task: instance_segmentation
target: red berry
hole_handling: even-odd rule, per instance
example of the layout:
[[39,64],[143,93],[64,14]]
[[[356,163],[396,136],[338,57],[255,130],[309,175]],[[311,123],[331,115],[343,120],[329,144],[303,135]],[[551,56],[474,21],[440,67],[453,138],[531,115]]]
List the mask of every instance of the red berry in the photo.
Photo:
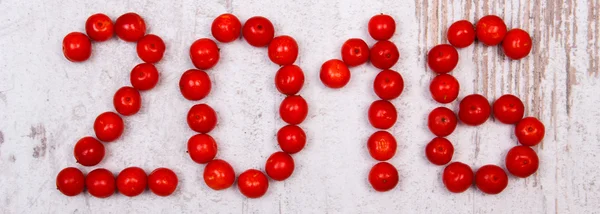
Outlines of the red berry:
[[123,195],[131,197],[139,195],[144,192],[147,186],[147,177],[146,172],[142,169],[138,167],[128,167],[119,173],[116,180],[117,186],[118,191]]
[[210,93],[212,86],[210,78],[206,72],[200,70],[194,69],[190,69],[183,73],[180,79],[179,84],[180,91],[185,98],[189,100],[195,101],[200,100],[206,97]]
[[259,16],[255,16],[247,20],[244,24],[242,31],[243,36],[246,41],[251,45],[257,47],[262,47],[266,46],[270,43],[274,36],[274,29],[273,25],[267,18]]
[[503,169],[498,166],[494,165],[485,165],[478,169],[475,175],[475,182],[478,189],[485,193],[490,194],[497,194],[503,191],[507,187],[508,183],[508,177],[506,173]]
[[368,178],[369,182],[373,188],[377,191],[382,192],[388,191],[394,188],[398,184],[399,178],[398,172],[396,168],[392,165],[386,162],[379,162],[372,167],[369,173]]
[[462,48],[466,47],[470,45],[474,42],[476,35],[474,27],[472,23],[466,20],[461,20],[452,24],[449,28],[447,34],[448,40],[450,44],[457,48]]
[[518,177],[525,178],[531,175],[536,172],[539,166],[539,159],[535,151],[531,147],[525,146],[516,146],[509,150],[506,156],[505,163],[507,170],[513,175]]
[[106,15],[101,13],[97,13],[89,17],[86,22],[85,27],[87,35],[93,40],[98,41],[105,41],[109,39],[113,36],[114,32],[114,28],[111,18]]
[[441,137],[436,137],[430,141],[427,145],[425,149],[427,159],[432,163],[436,165],[444,165],[450,162],[452,159],[454,151],[454,148],[451,142],[445,138]]
[[505,23],[500,17],[493,15],[488,15],[483,17],[477,22],[476,27],[476,34],[478,40],[486,45],[491,46],[497,45],[501,43],[505,36],[507,32],[507,28]]
[[438,102],[444,104],[449,103],[455,100],[458,96],[460,90],[460,86],[458,81],[452,75],[446,74],[440,74],[433,79],[430,84],[430,92],[433,99]]
[[62,48],[64,56],[70,61],[75,62],[81,62],[87,60],[91,55],[92,46],[89,38],[85,34],[78,32],[72,32],[65,36],[64,40],[63,38]]
[[192,62],[196,68],[204,70],[209,69],[215,66],[218,62],[220,58],[220,51],[217,45],[213,40],[206,38],[202,38],[195,41],[190,47],[190,52],[189,52]]
[[103,144],[94,138],[89,136],[81,139],[75,144],[74,151],[74,156],[78,163],[84,166],[94,166],[101,162],[104,157],[105,153],[105,148]]
[[224,43],[231,42],[239,38],[241,32],[242,26],[239,20],[236,16],[232,14],[227,13],[219,16],[214,20],[211,27],[211,31],[214,38],[219,41]]
[[288,95],[294,95],[300,91],[304,83],[304,74],[301,68],[295,65],[287,65],[281,67],[277,72],[275,76],[275,83],[276,87],[280,93]]
[[521,29],[512,29],[507,32],[502,43],[503,50],[506,56],[512,59],[517,60],[526,57],[530,52],[532,48],[532,41],[530,35],[525,31]]
[[145,22],[142,17],[135,13],[126,13],[117,18],[114,26],[117,36],[121,39],[128,42],[135,42],[139,40],[144,36],[146,31],[146,27]]
[[349,39],[342,45],[341,52],[342,59],[346,65],[351,66],[355,66],[360,65],[368,61],[370,52],[369,48],[366,42],[361,39],[355,38],[351,38],[353,39]]
[[210,135],[206,134],[197,134],[188,139],[187,149],[190,156],[193,161],[200,164],[204,164],[209,162],[214,159],[217,153],[217,145],[214,139]]
[[109,171],[103,168],[99,168],[92,171],[86,176],[85,180],[86,186],[88,193],[95,197],[100,198],[105,198],[113,195],[116,189],[116,184],[114,175]]
[[534,146],[538,144],[543,140],[545,133],[545,128],[543,124],[537,119],[533,117],[526,117],[519,121],[515,127],[515,134],[518,140],[522,145],[529,146]]
[[376,43],[371,47],[370,54],[371,64],[377,68],[382,69],[388,69],[395,65],[399,59],[400,55],[398,50],[395,44],[389,41],[380,41]]
[[132,70],[130,76],[130,81],[133,87],[138,90],[142,91],[151,89],[155,87],[159,79],[159,75],[158,71],[155,66],[151,63],[142,63],[135,66]]
[[151,191],[155,194],[159,196],[167,196],[172,194],[176,190],[178,183],[178,179],[176,174],[172,170],[165,168],[157,168],[149,174],[148,179],[148,186]]
[[474,174],[471,168],[467,165],[463,163],[459,162],[453,162],[444,169],[442,178],[444,184],[449,191],[455,193],[460,193],[465,191],[473,184],[473,180]]
[[138,55],[140,59],[148,63],[156,63],[160,61],[163,57],[166,48],[165,44],[161,38],[153,34],[149,34],[142,37],[137,43],[136,50]]
[[396,23],[392,17],[388,15],[380,14],[381,15],[376,15],[372,17],[369,21],[368,26],[368,31],[372,38],[379,41],[388,40],[392,37],[395,32],[396,27]]
[[62,193],[67,196],[74,196],[80,194],[84,190],[85,182],[85,178],[83,174],[79,169],[73,167],[69,167],[64,169],[59,172],[56,178],[56,186],[58,190]]
[[459,56],[457,50],[453,46],[446,44],[442,44],[434,47],[428,52],[428,64],[431,69],[435,72],[441,74],[447,73],[451,71],[455,68],[458,63]]
[[299,127],[295,125],[286,125],[280,129],[277,133],[277,140],[280,147],[283,151],[292,154],[296,153],[302,150],[306,143],[306,135],[304,131]]
[[491,112],[491,108],[489,103],[487,99],[481,95],[477,94],[473,94],[465,97],[461,100],[459,107],[459,111],[458,116],[460,120],[464,123],[468,125],[475,126],[483,124],[489,117]]
[[404,87],[404,82],[401,74],[395,71],[391,70],[382,70],[376,77],[374,81],[373,86],[375,92],[379,98],[385,100],[389,100],[394,99],[400,96],[403,91]]

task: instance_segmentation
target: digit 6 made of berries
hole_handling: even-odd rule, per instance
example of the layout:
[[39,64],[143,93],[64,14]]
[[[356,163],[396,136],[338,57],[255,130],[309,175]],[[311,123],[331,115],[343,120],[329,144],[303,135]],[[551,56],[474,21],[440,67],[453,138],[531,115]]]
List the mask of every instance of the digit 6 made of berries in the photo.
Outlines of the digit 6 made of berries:
[[[128,116],[136,114],[141,108],[141,96],[140,91],[150,90],[158,84],[159,73],[154,64],[159,62],[163,57],[166,47],[162,39],[154,34],[146,34],[146,25],[144,19],[136,13],[127,13],[122,15],[113,23],[109,16],[99,13],[89,17],[84,25],[87,35],[81,32],[73,32],[64,37],[62,48],[65,58],[73,62],[83,62],[90,58],[92,51],[92,46],[111,39],[115,33],[119,39],[128,42],[137,42],[136,51],[139,58],[144,62],[137,65],[130,72],[130,77],[131,86],[125,86],[117,90],[113,98],[114,107],[117,113],[110,111],[100,114],[96,119],[93,126],[96,137],[89,136],[81,138],[75,145],[73,150],[76,161],[83,166],[91,167],[97,165],[104,159],[105,147],[100,141],[107,143],[114,142],[119,139],[123,132],[124,126],[122,116]],[[119,193],[131,197],[136,196],[144,192],[147,186],[155,194],[161,196],[167,196],[175,192],[178,182],[177,175],[171,170],[167,168],[157,168],[148,175],[144,170],[138,167],[130,167],[121,171],[116,178],[112,172],[103,168],[97,168],[84,175],[82,171],[74,167],[69,167],[60,171],[56,178],[56,188],[66,196],[74,196],[80,194],[86,188],[89,194],[98,198],[105,198],[114,194],[116,188]]]
[[[252,17],[245,22],[243,26],[237,17],[232,14],[222,14],[213,21],[211,31],[214,38],[221,43],[227,43],[235,41],[242,35],[249,45],[260,48],[267,47],[268,56],[272,62],[281,66],[274,76],[274,82],[279,92],[287,96],[281,103],[279,110],[280,117],[287,125],[279,129],[277,136],[278,143],[282,151],[273,153],[267,160],[264,169],[266,174],[257,169],[249,169],[238,175],[237,184],[239,191],[248,198],[259,198],[267,192],[269,184],[267,176],[276,181],[283,181],[292,175],[295,165],[292,155],[303,149],[306,143],[306,133],[297,125],[304,121],[308,113],[308,103],[298,94],[304,83],[304,74],[300,67],[294,64],[298,55],[298,45],[292,37],[286,35],[276,36],[273,25],[267,18],[259,16]],[[187,115],[187,122],[190,128],[199,133],[189,138],[187,145],[189,155],[193,161],[199,164],[206,164],[203,174],[204,181],[207,186],[215,190],[222,190],[230,187],[234,184],[236,175],[232,166],[224,160],[216,158],[218,149],[216,141],[208,133],[217,126],[217,113],[208,105],[203,103],[192,106]],[[220,50],[216,42],[208,38],[202,38],[195,41],[191,46],[189,52],[192,63],[197,69],[186,70],[182,75],[179,83],[180,91],[185,98],[192,101],[203,100],[211,91],[211,80],[204,70],[210,69],[217,64],[220,58]]]
[[[486,122],[492,113],[497,120],[505,124],[515,124],[514,132],[520,144],[509,150],[505,159],[505,166],[509,173],[517,177],[525,178],[536,172],[539,165],[539,159],[535,151],[531,148],[541,142],[545,133],[544,125],[537,119],[533,117],[524,117],[524,104],[518,97],[508,94],[501,96],[491,106],[486,98],[476,93],[463,97],[459,105],[458,115],[447,107],[438,107],[431,111],[428,117],[428,128],[436,137],[425,146],[425,155],[431,163],[442,166],[448,164],[443,171],[442,178],[444,184],[450,192],[457,193],[466,191],[474,182],[477,188],[486,194],[497,194],[503,191],[508,185],[508,175],[499,165],[482,165],[475,174],[469,165],[459,162],[451,162],[454,152],[454,148],[451,142],[445,138],[456,130],[459,119],[465,125],[478,126]],[[459,56],[456,48],[464,48],[474,43],[475,39],[488,46],[494,46],[501,45],[505,55],[510,59],[517,60],[525,57],[531,52],[532,40],[528,33],[520,29],[513,29],[508,31],[505,23],[499,16],[489,15],[481,18],[475,27],[468,20],[461,20],[454,23],[448,29],[447,37],[450,44],[442,44],[434,47],[428,52],[427,61],[430,69],[439,75],[432,79],[430,86],[431,95],[434,100],[443,104],[451,103],[458,98],[460,85],[456,78],[449,74],[457,65]]]

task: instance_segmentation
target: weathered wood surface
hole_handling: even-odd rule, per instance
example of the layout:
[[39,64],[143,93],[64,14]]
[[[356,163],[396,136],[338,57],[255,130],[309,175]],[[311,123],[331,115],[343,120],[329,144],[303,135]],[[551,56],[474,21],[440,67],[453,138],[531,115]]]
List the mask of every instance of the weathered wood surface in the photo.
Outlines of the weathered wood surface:
[[[0,131],[0,213],[84,212],[199,213],[512,213],[600,213],[599,155],[600,151],[600,97],[599,93],[600,33],[600,0],[534,1],[319,1],[192,1],[83,1],[1,0],[0,6]],[[262,199],[250,200],[240,195],[236,188],[215,192],[206,187],[201,177],[203,166],[193,163],[185,152],[185,142],[193,133],[185,123],[185,115],[192,104],[180,96],[177,85],[181,72],[193,67],[186,53],[191,43],[197,38],[210,36],[210,24],[215,16],[230,11],[243,20],[259,14],[272,19],[278,34],[294,36],[300,45],[300,56],[297,62],[305,71],[307,81],[301,93],[310,104],[309,119],[302,125],[309,137],[307,148],[294,156],[297,167],[292,177],[284,182],[271,182],[269,192]],[[538,173],[527,179],[510,178],[508,188],[498,196],[485,195],[473,188],[462,194],[448,194],[440,180],[442,168],[429,164],[423,154],[424,145],[433,137],[427,129],[425,119],[430,110],[438,106],[429,96],[428,86],[433,74],[426,66],[425,55],[433,45],[445,42],[446,29],[454,20],[467,19],[473,22],[486,14],[495,14],[504,18],[510,28],[523,28],[533,36],[534,48],[530,56],[520,61],[507,60],[498,48],[476,45],[460,50],[459,66],[453,73],[461,83],[461,97],[473,93],[483,94],[491,101],[503,94],[512,93],[522,98],[526,105],[526,115],[539,117],[546,126],[546,138],[536,149],[542,161]],[[114,39],[104,43],[95,43],[92,58],[84,63],[71,63],[65,60],[60,50],[62,38],[70,31],[82,31],[86,17],[100,11],[114,18],[127,11],[135,11],[146,19],[150,32],[161,36],[167,44],[166,57],[157,65],[162,75],[158,86],[153,91],[143,93],[143,108],[139,114],[126,118],[126,131],[119,141],[107,145],[107,156],[99,166],[117,172],[127,166],[140,166],[148,171],[161,166],[173,168],[180,177],[179,189],[173,196],[161,198],[148,193],[132,199],[117,194],[107,199],[97,199],[85,194],[67,199],[54,189],[54,178],[59,170],[68,166],[78,166],[72,156],[72,148],[77,139],[92,134],[92,122],[98,114],[112,109],[112,95],[120,86],[128,84],[129,70],[138,62],[134,45]],[[221,46],[221,63],[208,73],[213,80],[213,93],[205,100],[219,112],[219,126],[211,133],[219,143],[219,157],[228,160],[238,173],[248,168],[262,168],[266,158],[277,149],[275,132],[283,123],[276,113],[281,98],[271,81],[278,67],[270,63],[264,49],[252,48],[242,40]],[[405,81],[405,91],[399,99],[393,101],[399,111],[399,120],[392,130],[400,144],[397,154],[390,162],[399,169],[401,180],[397,188],[387,193],[375,193],[366,182],[367,172],[374,163],[365,147],[367,138],[373,131],[366,118],[366,108],[376,97],[370,87],[378,70],[369,65],[354,67],[350,84],[342,90],[327,89],[320,82],[318,76],[319,66],[326,60],[339,57],[339,48],[346,38],[359,37],[373,44],[366,31],[366,23],[371,16],[381,12],[393,15],[398,22],[398,31],[392,39],[400,49],[401,59],[394,69],[402,73]],[[511,128],[492,120],[480,127],[460,126],[449,138],[456,147],[455,160],[465,162],[476,168],[486,164],[501,164],[508,149],[517,144]],[[88,173],[93,168],[79,167]],[[447,106],[457,109],[457,102]]]

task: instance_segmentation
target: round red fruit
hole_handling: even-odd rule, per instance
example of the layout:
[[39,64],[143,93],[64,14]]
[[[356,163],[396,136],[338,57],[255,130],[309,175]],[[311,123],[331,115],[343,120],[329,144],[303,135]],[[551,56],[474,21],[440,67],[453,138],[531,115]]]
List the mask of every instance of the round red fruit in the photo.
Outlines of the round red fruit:
[[324,85],[331,88],[340,88],[344,86],[349,82],[351,75],[350,71],[347,66],[343,61],[336,59],[332,59],[327,61],[321,66],[320,73],[320,78]]
[[126,13],[117,18],[115,25],[115,31],[118,37],[123,40],[129,42],[135,42],[141,39],[145,34],[146,30],[146,26],[144,21],[141,16],[135,13]]
[[306,135],[304,131],[299,127],[295,125],[286,125],[280,129],[277,133],[277,140],[280,147],[283,151],[292,154],[296,153],[302,150],[306,143]]
[[115,108],[117,112],[125,116],[129,116],[135,114],[140,110],[141,106],[141,96],[139,92],[133,87],[126,86],[119,89],[115,94],[113,98],[113,103]]
[[476,27],[476,31],[477,39],[486,45],[491,46],[497,45],[501,43],[505,36],[507,32],[507,28],[505,23],[500,17],[493,15],[487,15],[482,18],[477,22]]
[[512,29],[507,32],[502,43],[503,50],[506,56],[514,60],[517,60],[526,57],[530,52],[532,48],[532,41],[530,35],[525,31],[521,29]]
[[86,176],[85,180],[87,192],[93,196],[99,198],[106,198],[114,194],[116,187],[114,174],[106,169],[102,168],[99,168],[92,171]]
[[383,192],[388,191],[392,189],[397,185],[399,181],[399,177],[397,169],[392,165],[386,162],[379,162],[372,167],[368,175],[368,179],[371,185],[376,191]]
[[430,90],[432,98],[436,101],[443,104],[449,103],[455,100],[458,96],[460,88],[459,82],[452,75],[446,74],[440,74],[433,79],[430,84]]
[[376,77],[374,81],[373,86],[375,92],[381,99],[388,100],[394,99],[400,96],[403,91],[404,86],[404,82],[401,74],[395,71],[391,70],[382,70]]
[[79,169],[73,167],[69,167],[64,169],[59,172],[56,178],[56,186],[58,190],[62,193],[67,196],[75,196],[79,194],[84,190],[85,182],[85,178],[83,174]]
[[454,162],[445,167],[443,174],[443,182],[447,189],[451,192],[456,193],[460,193],[465,191],[473,184],[474,174],[471,168],[467,165],[463,163],[459,162]]
[[243,36],[246,41],[251,45],[257,47],[262,47],[266,46],[270,43],[274,36],[274,29],[273,25],[267,18],[259,16],[255,16],[247,20],[244,24],[242,31]]
[[475,126],[483,124],[488,119],[490,115],[491,109],[490,105],[487,99],[481,95],[477,94],[473,94],[465,97],[461,100],[459,107],[459,111],[458,116],[460,120],[464,123],[468,125]]
[[442,74],[447,73],[451,71],[455,68],[458,63],[459,56],[457,50],[453,46],[446,44],[441,44],[432,48],[428,53],[428,64],[431,70],[437,73]]
[[455,129],[457,125],[458,121],[456,116],[453,111],[445,107],[438,107],[430,112],[428,119],[428,127],[431,132],[435,135],[441,137],[445,137],[451,134]]
[[220,59],[220,51],[217,45],[213,40],[206,38],[202,38],[195,41],[190,47],[190,57],[194,66],[199,69],[205,70],[214,67]]
[[513,175],[518,177],[525,178],[531,175],[536,172],[539,166],[539,159],[535,151],[531,148],[527,146],[516,146],[509,150],[506,156],[505,164],[508,171]]
[[308,106],[305,100],[300,96],[296,95],[292,95],[285,98],[280,105],[279,113],[283,121],[290,124],[295,125],[299,124],[304,121],[308,113]]
[[187,122],[190,128],[195,131],[201,133],[207,133],[214,129],[217,123],[217,117],[216,113],[209,105],[205,104],[195,104],[189,111],[187,117]]
[[474,27],[472,23],[466,20],[461,20],[452,24],[449,28],[447,33],[447,37],[450,44],[457,48],[464,48],[470,46],[474,41],[476,36]]
[[380,129],[388,129],[392,127],[395,123],[397,119],[397,112],[393,104],[388,101],[384,100],[378,100],[373,102],[370,106],[368,111],[368,115],[369,121],[373,127]]
[[139,58],[148,63],[156,63],[160,61],[163,57],[166,48],[165,44],[161,38],[153,34],[148,34],[141,38],[137,43],[136,49],[138,54]]
[[399,59],[400,55],[398,50],[395,44],[389,41],[380,41],[376,43],[371,47],[370,54],[371,64],[377,68],[382,69],[388,69],[395,65]]
[[271,61],[276,64],[283,66],[285,65],[289,65],[293,64],[296,60],[298,55],[298,46],[296,42],[292,37],[285,35],[281,36],[278,36],[272,39],[268,47],[268,55]]
[[235,174],[233,169],[230,164],[225,161],[218,159],[214,159],[207,164],[204,170],[203,174],[203,178],[205,182],[211,189],[216,190],[220,190],[228,188],[234,184],[235,178]]
[[182,94],[186,99],[194,101],[200,100],[206,97],[209,93],[211,89],[211,82],[210,78],[206,72],[200,70],[194,69],[190,69],[183,73],[180,79],[179,83],[179,87]]
[[523,118],[524,112],[524,105],[522,101],[517,97],[513,95],[507,94],[497,99],[493,104],[493,113],[495,118],[501,122],[507,124],[514,124],[518,122]]
[[151,89],[155,87],[159,79],[159,75],[158,71],[155,66],[151,63],[142,63],[135,66],[132,70],[130,76],[130,81],[133,87],[138,90],[142,91]]
[[200,164],[204,164],[209,162],[215,158],[217,153],[217,145],[214,139],[210,135],[206,134],[197,134],[188,139],[187,150],[190,156],[193,161]]
[[265,167],[266,174],[273,180],[282,181],[288,178],[292,175],[295,166],[293,158],[287,153],[283,152],[275,152],[268,158]]
[[117,114],[113,112],[104,112],[97,117],[94,123],[94,129],[97,139],[104,142],[111,142],[119,138],[123,132],[124,128],[124,124],[122,118]]
[[211,32],[214,38],[219,41],[224,43],[231,42],[237,39],[240,35],[241,30],[242,26],[239,20],[236,16],[232,14],[227,13],[219,16],[213,21],[211,28]]
[[62,48],[64,56],[70,61],[75,62],[81,62],[87,60],[91,55],[91,50],[92,48],[90,39],[84,34],[79,32],[72,32],[65,36],[64,40],[63,38]]
[[351,66],[355,66],[360,65],[368,61],[369,57],[369,48],[366,42],[361,39],[355,38],[351,38],[353,39],[349,39],[342,45],[341,52],[342,59],[346,65]]
[[529,146],[534,146],[538,144],[543,140],[545,133],[545,128],[543,124],[537,119],[533,117],[526,117],[518,122],[515,128],[515,134],[518,140],[522,145]]
[[388,40],[392,37],[395,32],[396,27],[396,23],[392,17],[388,15],[380,14],[381,15],[376,15],[371,18],[368,23],[368,31],[370,35],[373,39],[381,41],[384,40]]
[[432,163],[436,165],[444,165],[450,162],[452,159],[454,151],[454,148],[451,142],[445,138],[441,137],[436,137],[430,141],[427,145],[425,149],[427,159]]
[[89,136],[81,139],[75,144],[74,151],[74,156],[78,163],[84,166],[94,166],[98,164],[104,158],[105,152],[105,148],[103,144],[94,138]]
[[107,15],[100,13],[92,15],[88,18],[85,24],[86,33],[92,40],[99,41],[105,41],[109,39],[113,36],[114,32],[114,27],[111,19]]
[[117,189],[120,193],[126,196],[131,197],[139,195],[145,191],[147,184],[147,177],[146,172],[142,169],[138,167],[128,167],[120,172],[117,177],[116,181]]
[[508,183],[508,177],[506,173],[503,169],[498,166],[494,165],[485,165],[478,169],[475,175],[475,183],[478,189],[485,193],[490,194],[497,194],[503,191],[507,187]]
[[267,178],[261,171],[254,169],[250,169],[239,175],[237,185],[238,183],[238,188],[242,194],[249,198],[258,198],[264,195],[268,189],[269,183]]
[[390,159],[395,155],[397,147],[397,143],[394,137],[389,132],[385,131],[378,131],[373,133],[368,140],[367,145],[370,154],[375,160],[382,161],[386,161]]
[[178,179],[176,174],[172,170],[165,168],[157,168],[149,174],[148,179],[148,186],[151,191],[155,194],[159,196],[167,196],[172,194],[176,190],[178,183]]
[[287,65],[280,68],[277,72],[275,76],[275,83],[276,87],[280,93],[287,95],[294,95],[300,91],[304,83],[304,74],[301,68],[295,65]]

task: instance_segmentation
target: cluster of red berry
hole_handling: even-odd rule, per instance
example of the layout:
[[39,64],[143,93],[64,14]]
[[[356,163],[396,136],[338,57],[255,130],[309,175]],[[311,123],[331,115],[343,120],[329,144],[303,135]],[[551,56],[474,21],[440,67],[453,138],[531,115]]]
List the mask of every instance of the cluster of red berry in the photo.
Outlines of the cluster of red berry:
[[[436,165],[447,165],[452,159],[454,148],[451,142],[444,137],[450,135],[456,128],[459,120],[467,125],[476,126],[483,124],[493,114],[496,119],[505,124],[516,124],[514,131],[518,141],[523,145],[513,147],[508,153],[505,160],[505,164],[508,171],[515,176],[525,178],[538,171],[539,160],[536,153],[531,147],[541,142],[545,133],[544,125],[537,119],[532,117],[523,118],[524,112],[524,103],[514,95],[507,94],[502,96],[494,102],[492,107],[484,96],[477,94],[472,94],[463,98],[459,105],[458,117],[453,111],[445,107],[439,107],[433,110],[428,117],[428,128],[437,137],[428,143],[425,149],[426,155],[430,162]],[[512,59],[520,59],[528,55],[531,49],[531,39],[527,33],[520,29],[514,29],[507,32],[505,23],[497,16],[489,15],[480,19],[475,28],[471,23],[465,20],[458,21],[451,25],[448,31],[448,39],[451,45],[446,44],[438,45],[431,49],[428,54],[428,65],[435,72],[439,74],[431,81],[430,90],[433,99],[440,103],[447,104],[457,99],[459,91],[459,83],[455,78],[447,73],[453,70],[458,62],[458,53],[455,47],[460,48],[466,47],[472,44],[476,38],[486,45],[497,45],[502,42],[503,49],[506,55]],[[478,189],[488,194],[497,194],[504,190],[508,184],[508,176],[500,166],[494,165],[486,165],[479,168],[476,173],[466,164],[459,162],[453,162],[445,167],[442,178],[444,184],[449,191],[456,193],[464,192],[475,182]]]
[[[214,38],[220,42],[227,43],[234,41],[241,36],[253,47],[268,47],[268,56],[272,62],[281,66],[275,76],[275,84],[279,92],[287,96],[280,105],[279,113],[283,121],[289,124],[281,128],[277,134],[278,143],[283,152],[275,152],[267,160],[265,167],[266,174],[273,180],[281,181],[286,179],[292,175],[294,168],[294,161],[291,155],[303,149],[306,143],[306,136],[304,131],[297,125],[304,121],[308,113],[308,104],[301,96],[296,95],[301,89],[304,83],[304,74],[300,67],[294,65],[298,55],[298,45],[292,37],[285,35],[275,37],[273,24],[266,18],[258,16],[248,19],[243,26],[237,17],[231,14],[222,14],[213,21],[211,31]],[[203,177],[206,185],[215,190],[221,190],[231,187],[235,180],[235,173],[230,164],[223,160],[215,158],[217,154],[217,145],[214,139],[207,133],[214,129],[217,123],[217,114],[208,104],[197,104],[190,109],[187,116],[187,123],[192,130],[200,133],[193,136],[188,140],[188,152],[192,160],[200,164],[207,164],[204,170]],[[208,38],[200,38],[190,46],[190,57],[196,69],[191,69],[183,73],[179,83],[182,95],[187,99],[194,101],[201,100],[209,94],[211,87],[210,79],[204,70],[212,68],[219,60],[220,55],[218,46],[214,41]],[[239,175],[237,181],[238,188],[242,194],[249,198],[258,198],[265,194],[269,185],[269,180],[262,171],[255,169],[249,169]]]
[[138,167],[130,167],[122,170],[115,179],[114,174],[108,170],[103,168],[99,168],[89,172],[86,177],[79,169],[74,167],[69,167],[60,171],[56,179],[57,188],[66,196],[74,196],[80,194],[86,188],[88,193],[93,196],[99,198],[105,198],[111,196],[117,190],[122,194],[129,197],[137,196],[144,192],[147,186],[154,194],[161,196],[167,196],[173,193],[176,189],[178,183],[178,179],[176,175],[172,170],[165,168],[158,168],[154,170],[147,176],[145,171]]
[[[106,14],[94,14],[87,19],[85,26],[87,35],[80,32],[69,33],[63,40],[63,53],[68,60],[75,62],[85,61],[91,56],[91,40],[99,42],[109,40],[115,32],[119,38],[128,42],[137,42],[137,54],[145,63],[139,64],[132,69],[130,76],[131,85],[120,88],[114,95],[113,102],[115,109],[119,114],[111,112],[104,112],[97,117],[94,123],[94,130],[96,138],[89,136],[79,139],[74,148],[74,156],[78,163],[84,166],[94,166],[101,162],[105,154],[105,146],[99,141],[108,142],[113,142],[122,135],[124,127],[123,119],[119,115],[129,116],[138,112],[141,107],[141,97],[139,91],[152,89],[158,83],[159,72],[153,64],[158,62],[162,59],[165,49],[165,45],[161,38],[152,34],[146,34],[146,26],[144,21],[137,13],[126,13],[119,17],[114,24]],[[133,167],[124,170],[118,175],[115,187],[115,176],[108,170],[101,168],[91,171],[85,178],[85,185],[89,193],[96,197],[103,198],[112,195],[116,188],[123,194],[129,196],[134,196],[143,192],[148,182],[150,188],[155,194],[163,196],[171,194],[177,186],[177,177],[170,169],[160,168],[152,172],[147,179],[146,174],[141,168]],[[57,188],[66,195],[72,196],[78,194],[83,190],[84,180],[83,172],[76,168],[70,167],[64,169],[58,174],[56,182]]]
[[[389,100],[399,97],[403,90],[404,84],[402,76],[397,72],[389,69],[397,63],[400,54],[395,44],[388,40],[395,34],[396,25],[395,20],[389,15],[380,14],[372,17],[368,24],[368,30],[371,37],[377,41],[370,49],[364,40],[357,38],[348,39],[342,46],[341,51],[342,60],[332,59],[325,62],[322,66],[320,72],[320,79],[327,86],[331,88],[340,88],[346,85],[349,81],[351,76],[348,67],[360,65],[365,63],[370,60],[372,65],[382,70],[376,77],[373,84],[374,91],[381,100],[374,101],[370,106],[368,112],[369,121],[374,128],[381,129],[389,129],[394,125],[397,119],[397,112],[395,107]],[[392,165],[386,161],[390,159],[395,155],[397,147],[397,143],[394,137],[389,132],[381,130],[376,132],[369,137],[367,145],[370,155],[378,161],[383,161],[374,165],[369,173],[368,179],[373,188],[378,191],[387,191],[392,189],[397,185],[399,178],[397,169]]]

